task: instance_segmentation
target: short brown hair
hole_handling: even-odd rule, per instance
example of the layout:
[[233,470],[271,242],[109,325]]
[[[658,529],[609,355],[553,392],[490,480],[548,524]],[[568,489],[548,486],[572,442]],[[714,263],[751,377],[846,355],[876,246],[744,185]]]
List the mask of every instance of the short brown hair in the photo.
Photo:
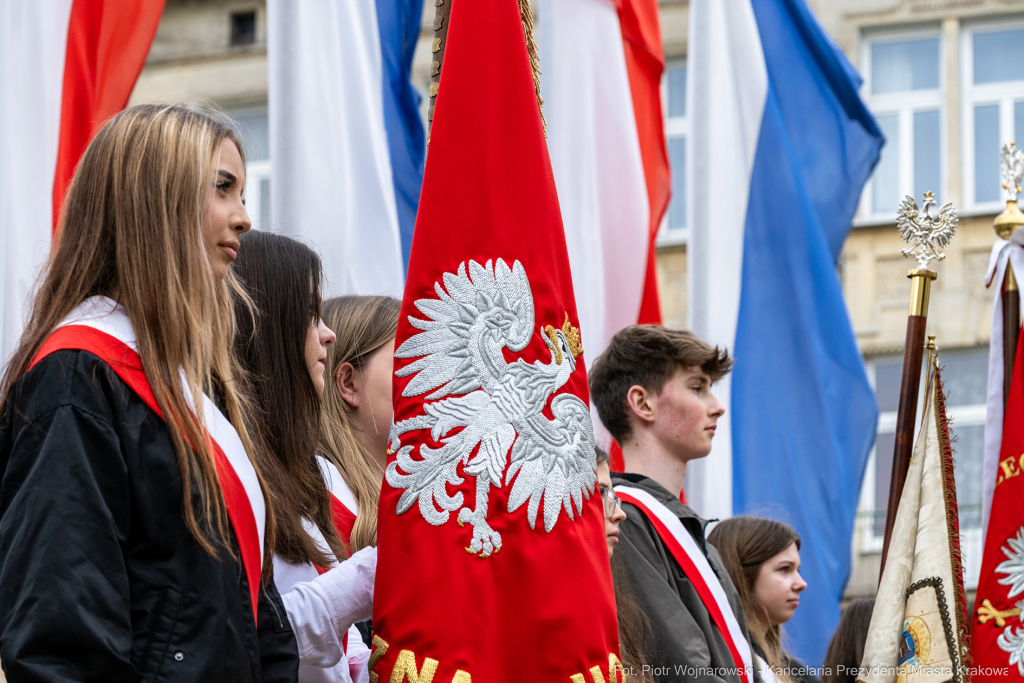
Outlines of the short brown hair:
[[689,331],[671,329],[658,325],[632,325],[618,332],[612,339],[607,348],[595,361],[589,374],[591,397],[602,422],[615,440],[621,443],[630,433],[626,397],[630,387],[638,385],[649,391],[659,394],[678,368],[697,367],[708,375],[713,383],[721,379],[731,368],[733,361],[726,350],[711,346]]

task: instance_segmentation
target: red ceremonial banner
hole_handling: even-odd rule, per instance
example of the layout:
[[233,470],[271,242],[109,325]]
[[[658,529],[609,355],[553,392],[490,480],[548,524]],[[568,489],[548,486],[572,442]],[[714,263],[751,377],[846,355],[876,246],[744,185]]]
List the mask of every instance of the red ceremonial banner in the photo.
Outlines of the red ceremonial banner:
[[1024,604],[1024,477],[1020,476],[1024,470],[1024,329],[1018,343],[1005,417],[1000,455],[976,598],[971,638],[971,652],[976,671],[972,679],[977,683],[1024,677],[1024,625],[1021,618],[1021,608]]
[[600,683],[619,679],[617,620],[596,477],[586,373],[564,234],[517,0],[453,4],[397,340],[394,389],[395,420],[380,507],[371,681],[493,682],[514,680]]

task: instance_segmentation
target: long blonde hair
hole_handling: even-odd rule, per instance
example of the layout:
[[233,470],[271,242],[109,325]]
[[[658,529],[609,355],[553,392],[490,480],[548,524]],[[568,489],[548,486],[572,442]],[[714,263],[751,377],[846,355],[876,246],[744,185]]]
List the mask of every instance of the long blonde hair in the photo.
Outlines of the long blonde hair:
[[[180,378],[183,373],[193,405],[200,405],[204,388],[217,388],[255,468],[247,405],[234,380],[243,375],[232,353],[235,322],[232,295],[249,301],[231,273],[221,282],[213,272],[202,234],[203,215],[214,183],[221,142],[231,139],[244,157],[244,148],[228,126],[203,113],[171,105],[140,105],[121,112],[105,124],[88,147],[69,186],[58,225],[59,234],[33,302],[30,319],[0,384],[0,416],[4,410],[14,381],[27,370],[33,356],[63,318],[88,297],[99,295],[113,296],[125,308],[134,330],[145,374],[168,426],[182,477],[184,518],[188,529],[206,551],[218,556],[218,544],[233,554],[225,507],[209,442],[204,436],[203,417],[190,410]],[[268,497],[266,547],[273,548],[274,524]]]
[[349,550],[353,553],[364,547],[377,545],[377,515],[380,491],[384,473],[377,458],[366,452],[356,439],[352,422],[352,409],[339,394],[336,381],[341,364],[349,363],[357,370],[361,369],[371,354],[396,336],[400,305],[397,299],[380,296],[345,296],[329,299],[322,304],[322,320],[337,336],[336,342],[329,348],[325,374],[325,390],[322,396],[322,414],[318,451],[338,468],[352,492],[358,506],[358,512],[349,543]]

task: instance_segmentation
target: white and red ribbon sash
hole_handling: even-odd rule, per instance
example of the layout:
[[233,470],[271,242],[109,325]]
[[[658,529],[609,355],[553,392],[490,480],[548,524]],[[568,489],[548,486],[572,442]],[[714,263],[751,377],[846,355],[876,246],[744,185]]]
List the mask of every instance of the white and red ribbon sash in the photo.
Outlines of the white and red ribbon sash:
[[[203,422],[213,444],[213,454],[228,515],[238,542],[249,585],[254,619],[257,613],[258,593],[262,568],[266,508],[262,490],[255,470],[234,427],[207,395],[203,394]],[[153,411],[163,417],[144,372],[137,350],[136,338],[126,311],[114,301],[105,297],[91,297],[81,304],[59,324],[32,361],[33,365],[50,353],[64,348],[89,351],[106,362]],[[193,411],[191,393],[185,385],[184,395]]]
[[330,495],[333,517],[340,536],[345,548],[349,550],[350,537],[358,512],[358,507],[354,496],[337,467],[321,455],[317,455],[317,459]]
[[616,486],[615,491],[620,500],[635,506],[651,521],[662,540],[698,593],[726,643],[742,680],[753,683],[753,658],[750,646],[733,612],[722,585],[706,557],[676,515],[650,494],[638,488],[625,486]]

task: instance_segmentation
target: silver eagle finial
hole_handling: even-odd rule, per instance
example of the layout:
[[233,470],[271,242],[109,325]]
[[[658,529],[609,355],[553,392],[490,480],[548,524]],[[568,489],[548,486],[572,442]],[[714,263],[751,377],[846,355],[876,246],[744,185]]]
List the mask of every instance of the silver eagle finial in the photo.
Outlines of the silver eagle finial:
[[933,192],[925,192],[923,205],[920,210],[915,200],[909,196],[905,197],[897,212],[897,226],[903,239],[911,246],[901,252],[904,257],[912,255],[916,258],[921,268],[926,268],[931,260],[944,260],[945,254],[937,250],[947,245],[955,233],[958,222],[955,207],[950,203],[943,205],[936,217],[931,216],[930,208],[936,205]]
[[1001,174],[1004,182],[1002,186],[1015,199],[1021,191],[1021,183],[1024,178],[1024,150],[1016,148],[1015,141],[1003,145],[1000,156],[1001,166]]

